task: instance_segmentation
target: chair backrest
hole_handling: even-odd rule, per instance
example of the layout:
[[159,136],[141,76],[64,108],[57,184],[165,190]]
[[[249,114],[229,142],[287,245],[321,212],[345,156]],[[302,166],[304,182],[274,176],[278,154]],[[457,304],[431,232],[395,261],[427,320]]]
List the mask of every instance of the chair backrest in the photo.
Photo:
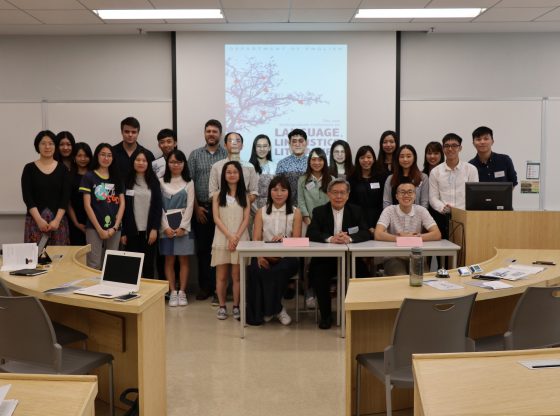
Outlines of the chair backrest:
[[410,366],[412,361],[412,354],[419,353],[436,353],[474,351],[474,341],[468,337],[470,317],[476,293],[462,297],[439,299],[411,299],[405,298],[398,313],[393,332],[392,353],[391,364],[392,368],[396,368]]
[[1,277],[0,280],[0,296],[12,296],[10,289],[8,287],[5,283]]
[[60,372],[61,360],[61,346],[56,343],[56,337],[50,320],[44,308],[37,298],[27,296],[19,297],[0,297],[0,354],[0,358],[5,360],[24,361],[51,367],[56,372]]
[[507,350],[553,347],[551,346],[560,345],[560,287],[528,287],[517,303],[511,318],[508,331],[504,335],[505,345]]

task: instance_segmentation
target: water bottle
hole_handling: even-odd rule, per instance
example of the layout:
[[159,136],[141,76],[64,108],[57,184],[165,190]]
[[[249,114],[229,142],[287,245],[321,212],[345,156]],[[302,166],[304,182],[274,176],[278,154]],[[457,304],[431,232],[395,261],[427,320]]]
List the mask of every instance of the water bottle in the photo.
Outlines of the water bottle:
[[424,260],[422,254],[422,249],[419,247],[414,247],[411,251],[409,262],[409,282],[410,286],[417,287],[422,286],[423,282],[423,272]]

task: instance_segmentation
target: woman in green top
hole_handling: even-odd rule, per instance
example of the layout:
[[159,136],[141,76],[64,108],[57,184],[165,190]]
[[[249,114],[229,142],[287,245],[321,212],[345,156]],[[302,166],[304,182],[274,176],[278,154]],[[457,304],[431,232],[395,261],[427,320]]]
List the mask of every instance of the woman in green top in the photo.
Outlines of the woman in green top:
[[324,151],[320,148],[315,148],[309,153],[306,173],[298,178],[298,208],[302,211],[303,223],[310,225],[313,209],[319,206],[326,204],[329,200],[326,193],[328,184],[334,179],[329,173],[327,157]]

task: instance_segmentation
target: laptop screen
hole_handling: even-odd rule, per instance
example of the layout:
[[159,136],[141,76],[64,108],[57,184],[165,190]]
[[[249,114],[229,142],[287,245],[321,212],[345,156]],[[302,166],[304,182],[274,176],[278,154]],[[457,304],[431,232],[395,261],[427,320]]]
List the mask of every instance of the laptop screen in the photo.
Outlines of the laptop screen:
[[140,268],[142,264],[143,256],[135,256],[127,255],[122,252],[112,253],[108,250],[106,253],[103,275],[103,282],[109,282],[122,283],[136,285],[138,281]]

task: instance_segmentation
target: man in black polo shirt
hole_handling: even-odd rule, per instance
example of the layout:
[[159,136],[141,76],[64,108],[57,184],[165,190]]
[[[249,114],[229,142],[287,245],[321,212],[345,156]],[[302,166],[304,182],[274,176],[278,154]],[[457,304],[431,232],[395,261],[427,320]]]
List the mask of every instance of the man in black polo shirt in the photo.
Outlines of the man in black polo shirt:
[[477,168],[480,182],[512,182],[514,187],[518,184],[516,172],[511,158],[507,155],[492,152],[492,146],[494,142],[493,136],[493,132],[489,127],[481,126],[474,130],[472,134],[473,144],[477,151],[477,155],[468,162]]
[[[144,147],[137,143],[140,127],[139,121],[133,117],[128,117],[121,121],[121,127],[122,141],[116,145],[113,146],[113,152],[114,160],[117,164],[119,172],[119,175],[123,181],[125,181],[131,168],[131,164],[136,152]],[[151,163],[154,159],[153,153],[145,148],[148,156],[148,162]]]

